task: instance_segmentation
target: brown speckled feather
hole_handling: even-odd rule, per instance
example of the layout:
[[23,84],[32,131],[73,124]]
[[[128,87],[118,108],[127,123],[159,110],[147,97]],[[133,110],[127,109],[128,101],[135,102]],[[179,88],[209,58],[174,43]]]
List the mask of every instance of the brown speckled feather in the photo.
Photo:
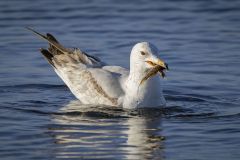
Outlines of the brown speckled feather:
[[103,64],[98,58],[91,56],[81,51],[80,49],[76,48],[72,49],[66,48],[58,42],[56,38],[52,35],[49,33],[48,33],[45,35],[42,34],[28,27],[27,29],[28,29],[45,40],[48,41],[49,45],[49,46],[48,50],[44,49],[39,50],[41,51],[41,52],[48,61],[50,64],[54,66],[54,63],[53,61],[57,61],[55,63],[62,62],[59,64],[64,63],[70,62],[73,63],[81,63],[87,65],[93,65],[99,66]]

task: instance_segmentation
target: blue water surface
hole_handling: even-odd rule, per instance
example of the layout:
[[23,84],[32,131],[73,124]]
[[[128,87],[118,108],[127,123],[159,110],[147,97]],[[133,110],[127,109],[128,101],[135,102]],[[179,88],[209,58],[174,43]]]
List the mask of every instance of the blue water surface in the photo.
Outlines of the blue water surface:
[[[114,1],[108,0],[63,0],[53,1],[43,0],[39,1],[25,0],[1,0],[0,6],[0,159],[105,159],[151,159],[174,160],[240,160],[240,69],[240,0],[201,0],[197,1],[179,0],[151,0]],[[97,106],[81,107],[79,103],[45,60],[39,52],[40,48],[48,45],[24,28],[28,26],[32,27],[43,33],[53,33],[66,47],[78,47],[110,64],[119,65],[129,68],[129,56],[131,48],[136,42],[149,41],[156,45],[160,50],[160,56],[169,64],[170,70],[163,81],[164,87],[164,94],[167,100],[167,106],[159,110],[140,110],[130,111],[119,108],[106,108]]]

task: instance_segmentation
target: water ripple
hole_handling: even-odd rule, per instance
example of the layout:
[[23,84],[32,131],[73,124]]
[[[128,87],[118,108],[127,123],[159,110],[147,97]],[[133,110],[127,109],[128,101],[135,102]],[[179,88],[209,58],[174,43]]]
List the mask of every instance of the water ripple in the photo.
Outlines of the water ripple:
[[[224,159],[239,160],[239,136],[240,103],[239,94],[239,66],[240,12],[238,0],[227,1],[221,0],[217,1],[211,0],[191,1],[187,0],[157,1],[134,0],[130,1],[125,0],[114,2],[107,0],[100,1],[96,0],[68,1],[61,0],[57,2],[44,0],[33,2],[29,0],[13,0],[9,1],[0,1],[0,42],[0,85],[0,139],[1,143],[0,152],[1,159],[129,159],[190,159]],[[38,53],[38,48],[45,47],[46,43],[37,39],[26,30],[25,26],[30,26],[44,33],[48,32],[53,34],[66,46],[79,47],[83,50],[100,58],[110,64],[115,64],[128,67],[131,47],[134,43],[141,41],[150,41],[158,46],[161,58],[168,62],[171,69],[163,83],[164,92],[168,105],[160,109],[147,109],[128,110],[112,107],[83,105],[78,102],[63,83],[57,77],[51,68]]]

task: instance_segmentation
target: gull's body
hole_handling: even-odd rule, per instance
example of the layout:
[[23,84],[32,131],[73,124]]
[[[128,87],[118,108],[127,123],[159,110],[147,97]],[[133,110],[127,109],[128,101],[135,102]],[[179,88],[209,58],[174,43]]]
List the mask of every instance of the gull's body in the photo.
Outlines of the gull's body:
[[122,106],[126,108],[159,107],[165,105],[165,100],[162,91],[160,79],[160,76],[155,76],[151,78],[147,78],[143,83],[143,79],[149,70],[158,65],[165,69],[168,67],[158,58],[158,49],[148,42],[142,42],[135,45],[131,51],[130,62],[130,70],[117,66],[109,66],[102,62],[97,58],[89,55],[77,49],[71,50],[63,47],[52,35],[48,34],[45,36],[31,29],[31,30],[49,42],[50,46],[48,49],[41,49],[42,53],[48,61],[53,67],[55,71],[68,87],[75,96],[84,104],[106,105],[115,106]]

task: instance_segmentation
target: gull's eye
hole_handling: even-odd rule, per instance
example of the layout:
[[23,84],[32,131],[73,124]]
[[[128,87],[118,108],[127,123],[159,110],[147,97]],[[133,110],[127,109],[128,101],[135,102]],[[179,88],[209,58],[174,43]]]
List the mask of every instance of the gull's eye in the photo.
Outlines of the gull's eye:
[[141,52],[140,51],[141,55],[146,55],[146,53],[142,51]]

